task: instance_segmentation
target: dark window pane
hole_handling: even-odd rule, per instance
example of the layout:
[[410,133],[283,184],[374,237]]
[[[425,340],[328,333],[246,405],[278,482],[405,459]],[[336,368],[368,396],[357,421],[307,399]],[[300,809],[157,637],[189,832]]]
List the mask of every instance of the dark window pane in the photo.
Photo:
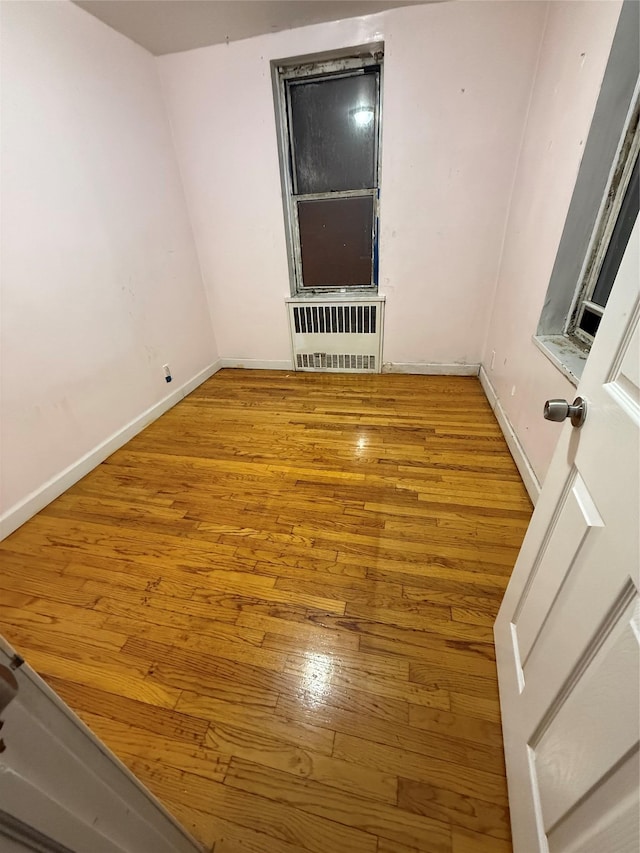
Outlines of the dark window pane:
[[377,96],[377,72],[289,85],[294,146],[293,160],[297,181],[297,194],[306,194],[372,188],[376,186],[375,147]]
[[303,287],[370,285],[372,273],[372,248],[373,200],[371,196],[307,201],[298,202],[298,211],[302,264]]
[[601,320],[600,316],[591,311],[586,307],[579,324],[579,328],[595,338],[595,336]]
[[601,268],[591,301],[603,307],[606,305],[609,296],[638,214],[640,197],[640,188],[638,176],[639,162],[637,158],[621,207]]

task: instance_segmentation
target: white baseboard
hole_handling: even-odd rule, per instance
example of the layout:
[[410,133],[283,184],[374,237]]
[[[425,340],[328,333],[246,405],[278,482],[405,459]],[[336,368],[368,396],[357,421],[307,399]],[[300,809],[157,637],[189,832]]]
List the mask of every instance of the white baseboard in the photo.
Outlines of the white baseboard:
[[266,360],[239,358],[220,358],[222,368],[256,369],[265,370],[293,370],[292,363],[290,360]]
[[[479,364],[445,363],[399,363],[385,362],[382,368],[382,373],[396,373],[434,375],[446,375],[477,376],[480,366]],[[266,360],[224,357],[220,359],[221,368],[231,368],[269,370],[294,370],[291,360]]]
[[498,398],[495,390],[484,368],[480,366],[479,377],[482,387],[495,415],[531,500],[535,507],[540,494],[541,485],[517,436],[513,427]]
[[440,375],[477,376],[480,368],[480,364],[449,363],[404,363],[384,362],[382,369],[382,373],[400,373],[407,374]]
[[0,516],[0,542],[47,505],[54,500],[137,434],[171,408],[201,384],[221,369],[221,359],[209,366],[123,427],[71,465],[65,469]]

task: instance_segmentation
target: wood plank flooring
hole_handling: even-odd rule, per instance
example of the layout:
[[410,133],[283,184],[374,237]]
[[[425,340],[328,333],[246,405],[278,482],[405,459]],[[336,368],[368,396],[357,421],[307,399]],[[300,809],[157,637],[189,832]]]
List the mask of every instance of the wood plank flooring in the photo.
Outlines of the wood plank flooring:
[[218,853],[503,853],[511,851],[492,631],[493,621],[530,517],[531,505],[489,406],[475,377],[361,376],[225,370],[217,374],[0,545],[2,632],[65,700],[200,841]]

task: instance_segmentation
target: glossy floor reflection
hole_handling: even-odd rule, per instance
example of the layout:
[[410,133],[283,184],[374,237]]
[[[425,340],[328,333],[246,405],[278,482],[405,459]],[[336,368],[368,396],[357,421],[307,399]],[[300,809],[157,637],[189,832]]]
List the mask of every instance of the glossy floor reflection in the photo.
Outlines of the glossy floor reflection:
[[530,502],[476,378],[299,374],[226,370],[219,373],[0,545],[3,634],[199,840],[219,853],[416,853],[507,853],[511,849],[491,627],[530,516]]

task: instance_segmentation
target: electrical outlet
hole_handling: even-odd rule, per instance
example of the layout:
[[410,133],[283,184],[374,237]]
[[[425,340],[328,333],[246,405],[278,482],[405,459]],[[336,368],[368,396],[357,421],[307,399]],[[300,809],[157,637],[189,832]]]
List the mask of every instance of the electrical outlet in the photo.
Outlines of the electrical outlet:
[[491,354],[490,367],[491,370],[495,369],[494,368],[495,359],[496,353],[494,349]]
[[168,364],[164,364],[166,365],[163,365],[163,369],[166,383],[170,383],[172,381],[172,377],[170,368]]

